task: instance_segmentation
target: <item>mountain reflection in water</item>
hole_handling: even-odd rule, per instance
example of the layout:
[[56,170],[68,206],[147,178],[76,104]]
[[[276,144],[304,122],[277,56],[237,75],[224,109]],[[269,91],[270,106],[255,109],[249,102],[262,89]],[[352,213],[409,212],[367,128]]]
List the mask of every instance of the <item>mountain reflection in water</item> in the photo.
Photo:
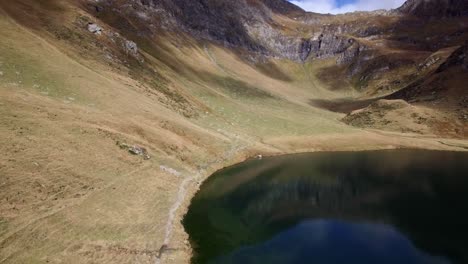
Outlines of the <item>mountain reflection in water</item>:
[[369,264],[393,264],[397,263],[414,264],[446,264],[450,263],[446,258],[431,256],[418,249],[403,235],[390,226],[376,224],[354,223],[332,220],[316,220],[314,221],[305,221],[277,235],[270,240],[257,245],[240,248],[229,255],[218,258],[214,263],[241,263],[245,264],[264,263],[274,264],[278,263],[300,264],[304,263]]
[[194,250],[193,263],[347,263],[468,263],[468,200],[465,193],[468,189],[468,153],[413,150],[393,150],[387,151],[316,153],[267,158],[260,160],[252,160],[218,171],[206,181],[193,199],[184,223]]

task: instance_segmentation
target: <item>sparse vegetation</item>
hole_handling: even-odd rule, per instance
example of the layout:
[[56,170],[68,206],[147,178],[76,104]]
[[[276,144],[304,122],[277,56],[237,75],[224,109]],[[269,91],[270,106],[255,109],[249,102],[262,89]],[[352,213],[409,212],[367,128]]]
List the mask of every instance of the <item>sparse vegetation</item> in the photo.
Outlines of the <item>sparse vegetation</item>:
[[[440,107],[445,111],[442,118],[462,117],[466,78],[456,78],[463,69],[458,66],[433,76],[435,65],[420,73],[413,71],[421,59],[434,53],[431,49],[412,56],[411,60],[366,82],[370,90],[358,91],[353,86],[356,76],[348,78],[349,64],[336,66],[337,57],[310,58],[303,63],[269,55],[236,21],[236,13],[228,8],[228,2],[210,1],[221,12],[231,12],[228,20],[221,21],[225,31],[214,32],[219,38],[214,40],[192,30],[177,30],[180,22],[173,20],[182,10],[172,14],[133,2],[114,1],[0,0],[0,151],[0,263],[7,263],[153,263],[159,249],[166,245],[162,259],[166,263],[184,263],[189,259],[190,247],[184,242],[187,237],[179,221],[199,183],[215,170],[252,156],[323,150],[358,150],[408,147],[459,150],[466,144],[466,134],[447,131],[453,127],[435,121],[434,135],[424,136],[401,134],[398,128],[391,133],[350,126],[340,121],[346,114],[310,105],[311,100],[339,102],[344,98],[359,102],[388,94],[373,91],[376,87],[388,85],[382,78],[392,82],[406,77],[390,89],[408,88],[414,73],[425,80],[416,90],[425,93],[439,77],[453,87],[435,95],[437,100],[415,102],[417,115],[422,108],[430,121]],[[251,0],[247,8],[261,8],[270,26],[283,31],[287,38],[312,37],[320,28],[313,18],[296,10],[282,14],[271,13],[259,0]],[[340,23],[354,22],[353,27],[367,19],[364,15],[352,14],[348,16],[318,16],[332,28]],[[363,40],[391,58],[397,52],[391,36],[387,39]],[[121,150],[116,141],[128,142],[129,146],[143,146],[152,158],[148,160]],[[374,16],[369,21],[387,28],[398,20],[397,16],[386,17]],[[219,25],[208,19],[186,27],[202,29],[209,23],[209,37]],[[187,193],[180,206],[173,210],[182,183],[186,183]],[[122,44],[126,39],[139,45],[136,54],[129,54]],[[102,36],[89,32],[86,27],[89,22],[97,23],[103,30]],[[451,53],[451,49],[440,53],[440,65]],[[369,64],[365,75],[374,76],[373,68],[381,65]],[[457,128],[462,130],[467,123],[457,118]],[[461,34],[446,43],[458,42],[465,35]],[[416,37],[422,41],[428,30],[424,25],[424,32]],[[169,213],[174,213],[174,222],[168,224]],[[160,166],[170,168],[178,173],[169,173]],[[449,22],[451,28],[463,18]],[[222,20],[222,14],[211,14]],[[221,38],[228,38],[225,46]]]

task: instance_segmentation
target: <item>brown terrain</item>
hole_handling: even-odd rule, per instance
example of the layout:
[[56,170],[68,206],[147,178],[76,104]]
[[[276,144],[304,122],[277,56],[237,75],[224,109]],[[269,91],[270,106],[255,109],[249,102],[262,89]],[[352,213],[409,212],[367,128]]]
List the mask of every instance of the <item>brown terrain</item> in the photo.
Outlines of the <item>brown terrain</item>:
[[338,151],[355,151],[373,149],[413,148],[464,151],[468,150],[468,21],[466,1],[411,0],[398,10],[351,13],[337,16],[308,13],[282,0],[1,0],[0,5],[0,206],[0,263],[188,263],[191,249],[180,221],[200,183],[216,170],[253,156],[329,150]]

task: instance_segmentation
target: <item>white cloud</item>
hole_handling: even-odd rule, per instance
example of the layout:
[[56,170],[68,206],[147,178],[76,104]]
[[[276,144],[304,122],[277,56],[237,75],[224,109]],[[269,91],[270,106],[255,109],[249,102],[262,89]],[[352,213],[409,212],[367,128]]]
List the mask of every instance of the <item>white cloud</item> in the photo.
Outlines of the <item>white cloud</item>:
[[335,0],[292,0],[290,2],[308,11],[319,13],[326,13],[337,14],[356,11],[370,11],[380,9],[389,9],[396,8],[402,5],[406,0],[357,0],[353,3],[344,5],[339,7]]

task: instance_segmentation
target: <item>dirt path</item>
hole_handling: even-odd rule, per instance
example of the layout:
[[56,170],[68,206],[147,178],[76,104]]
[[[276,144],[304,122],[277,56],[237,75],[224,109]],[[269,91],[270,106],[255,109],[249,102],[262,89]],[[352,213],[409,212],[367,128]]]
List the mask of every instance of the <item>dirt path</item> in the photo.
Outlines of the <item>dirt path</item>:
[[216,66],[219,70],[227,75],[230,75],[218,62],[215,57],[209,49],[210,48],[206,45],[204,45],[204,50],[207,55],[212,63]]
[[207,162],[200,166],[197,172],[191,176],[184,179],[179,186],[177,197],[175,201],[171,207],[170,207],[168,219],[166,225],[164,240],[162,245],[157,255],[155,263],[159,264],[163,263],[163,256],[166,251],[170,250],[169,244],[170,244],[175,224],[175,220],[179,215],[177,214],[186,200],[188,192],[188,188],[189,184],[194,183],[198,183],[204,175],[207,175],[208,170],[213,166],[218,164],[222,164],[232,159],[234,155],[241,152],[248,147],[248,144],[243,144],[238,141],[236,141],[228,151],[219,156],[220,158]]

